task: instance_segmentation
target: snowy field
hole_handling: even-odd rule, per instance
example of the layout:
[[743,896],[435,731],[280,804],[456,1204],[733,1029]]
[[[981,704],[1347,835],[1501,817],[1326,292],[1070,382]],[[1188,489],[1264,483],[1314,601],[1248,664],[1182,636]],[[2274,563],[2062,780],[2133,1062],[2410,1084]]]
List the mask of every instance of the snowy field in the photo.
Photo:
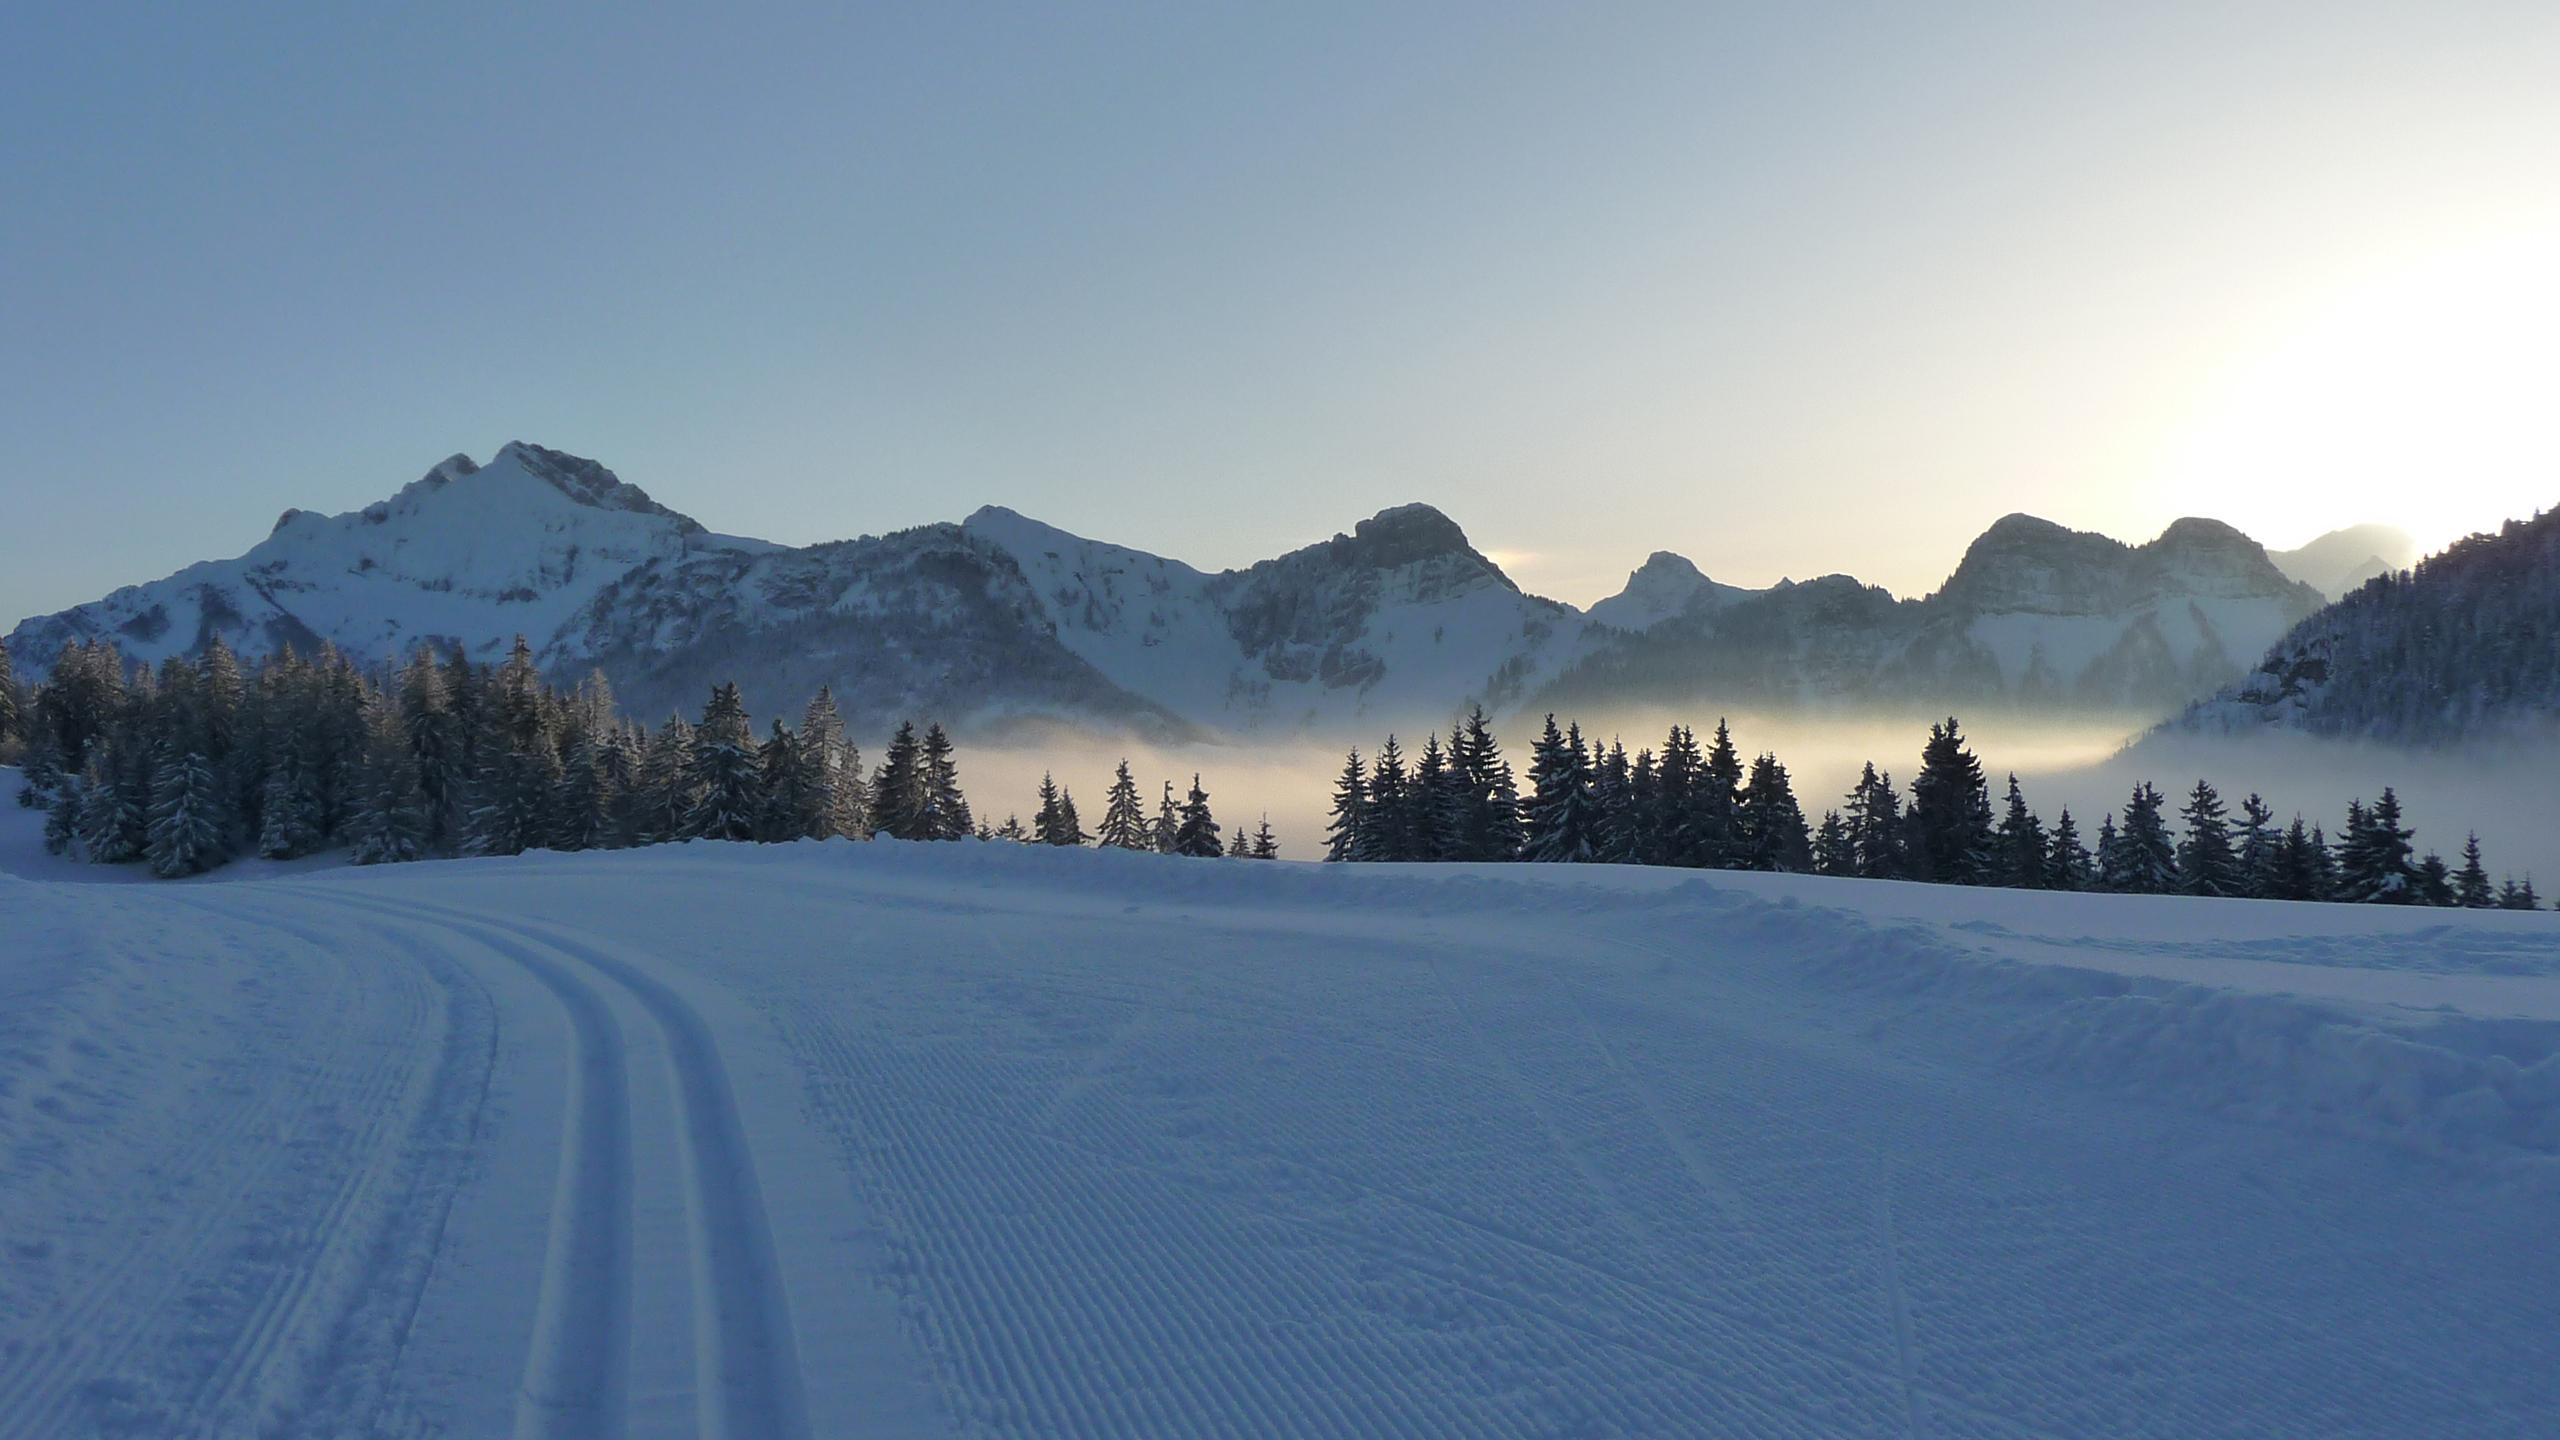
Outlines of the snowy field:
[[1557,867],[1332,869],[966,845],[707,846],[119,885],[33,854],[33,816],[0,816],[0,1431],[10,1435],[1335,1437],[2542,1437],[2560,1422],[2560,917],[1965,892],[1854,882]]

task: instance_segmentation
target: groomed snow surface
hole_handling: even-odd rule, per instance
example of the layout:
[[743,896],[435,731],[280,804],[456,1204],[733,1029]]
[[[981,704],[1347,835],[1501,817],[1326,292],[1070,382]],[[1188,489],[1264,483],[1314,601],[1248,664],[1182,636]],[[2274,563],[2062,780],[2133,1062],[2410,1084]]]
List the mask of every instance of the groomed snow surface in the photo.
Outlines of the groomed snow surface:
[[1333,1437],[2552,1437],[2560,1418],[2560,919],[2005,893],[1561,867],[1347,869],[966,845],[692,846],[163,884],[83,884],[34,863],[32,816],[6,812],[0,891],[0,1431],[9,1435]]

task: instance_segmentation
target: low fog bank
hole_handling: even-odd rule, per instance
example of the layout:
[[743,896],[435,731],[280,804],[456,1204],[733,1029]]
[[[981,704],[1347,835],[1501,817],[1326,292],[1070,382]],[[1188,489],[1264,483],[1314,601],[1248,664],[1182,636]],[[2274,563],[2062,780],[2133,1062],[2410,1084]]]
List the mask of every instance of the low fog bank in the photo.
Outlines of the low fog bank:
[[[2456,864],[2467,832],[2478,832],[2491,878],[2531,876],[2548,900],[2560,879],[2560,736],[2482,744],[2455,751],[2405,750],[2370,742],[2269,733],[2234,736],[2152,736],[2096,765],[2035,777],[2038,786],[2089,817],[2118,808],[2135,780],[2149,777],[2177,804],[2198,777],[2212,782],[2236,814],[2240,798],[2257,791],[2285,822],[2297,812],[2338,839],[2350,799],[2371,800],[2387,785],[2395,788],[2419,854],[2434,850]],[[2036,808],[2050,815],[2050,806],[2039,797]]]
[[[2242,796],[2257,791],[2284,821],[2297,812],[2336,835],[2349,802],[2395,786],[2421,849],[2457,857],[2466,831],[2478,830],[2493,877],[2530,875],[2548,892],[2560,883],[2560,738],[2447,754],[2296,736],[2137,737],[2153,717],[2131,715],[2049,720],[1990,714],[1964,724],[1998,804],[2008,773],[2018,773],[2031,807],[2049,823],[2067,805],[2090,836],[2103,815],[2118,811],[2135,781],[2148,778],[2178,803],[2199,776],[2213,782],[2235,813]],[[1198,772],[1222,827],[1250,829],[1267,815],[1289,859],[1320,857],[1331,792],[1350,741],[1293,737],[1190,743],[1152,743],[1055,729],[998,743],[963,744],[959,756],[963,783],[977,814],[996,825],[1011,813],[1030,823],[1044,771],[1071,790],[1087,830],[1097,826],[1116,764],[1127,757],[1150,815],[1167,780],[1179,796]],[[1810,817],[1836,807],[1867,761],[1887,770],[1906,794],[1933,716],[1779,716],[1739,713],[1727,717],[1745,760],[1766,749],[1780,756]],[[1648,713],[1584,719],[1585,733],[1657,750],[1674,716]],[[1535,724],[1513,717],[1496,732],[1525,789]],[[1709,742],[1716,715],[1702,712],[1679,716]],[[1422,734],[1398,734],[1409,760],[1421,747]],[[1357,741],[1365,759],[1384,732]]]

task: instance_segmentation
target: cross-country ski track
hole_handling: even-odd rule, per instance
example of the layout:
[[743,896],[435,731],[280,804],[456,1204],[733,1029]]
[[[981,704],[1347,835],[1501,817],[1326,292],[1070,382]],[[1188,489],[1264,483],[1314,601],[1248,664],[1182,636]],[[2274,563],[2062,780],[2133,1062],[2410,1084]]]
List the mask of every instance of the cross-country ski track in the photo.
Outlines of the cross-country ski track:
[[1008,847],[829,843],[452,862],[161,885],[83,883],[27,863],[0,884],[0,1431],[12,1436],[1738,1436],[1743,1437],[2550,1436],[2560,1419],[2560,930],[2546,917],[1934,891],[1918,887],[1590,868],[1262,866]]

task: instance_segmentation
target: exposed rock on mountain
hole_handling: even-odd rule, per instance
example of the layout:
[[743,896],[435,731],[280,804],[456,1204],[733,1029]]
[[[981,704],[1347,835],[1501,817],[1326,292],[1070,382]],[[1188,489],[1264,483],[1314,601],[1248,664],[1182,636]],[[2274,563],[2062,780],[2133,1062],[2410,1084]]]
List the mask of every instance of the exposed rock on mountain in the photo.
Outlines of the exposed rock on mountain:
[[2191,708],[2168,729],[2219,733],[2272,729],[2430,744],[2546,731],[2560,724],[2560,510],[2508,523],[2497,534],[2472,536],[2407,572],[2381,576],[2303,621],[2280,640],[2246,678]]
[[711,682],[731,677],[764,710],[830,684],[860,727],[926,713],[975,730],[1048,719],[1168,735],[1306,732],[1436,723],[1469,702],[1500,712],[1543,704],[1957,704],[2171,709],[2213,689],[2319,602],[2244,536],[2212,521],[2183,521],[2139,548],[2012,515],[1981,536],[1937,595],[1907,602],[1841,575],[1754,591],[1712,582],[1682,557],[1657,552],[1615,596],[1584,611],[1522,592],[1447,516],[1423,504],[1391,508],[1326,541],[1222,574],[1071,534],[999,507],[947,524],[793,549],[711,532],[591,461],[519,442],[481,466],[456,455],[384,502],[333,518],[292,510],[256,548],[20,626],[10,641],[22,669],[39,674],[67,641],[108,639],[142,662],[199,651],[217,636],[246,655],[331,644],[364,662],[388,663],[427,643],[494,660],[521,633],[556,676],[602,667],[633,710],[693,709]]

